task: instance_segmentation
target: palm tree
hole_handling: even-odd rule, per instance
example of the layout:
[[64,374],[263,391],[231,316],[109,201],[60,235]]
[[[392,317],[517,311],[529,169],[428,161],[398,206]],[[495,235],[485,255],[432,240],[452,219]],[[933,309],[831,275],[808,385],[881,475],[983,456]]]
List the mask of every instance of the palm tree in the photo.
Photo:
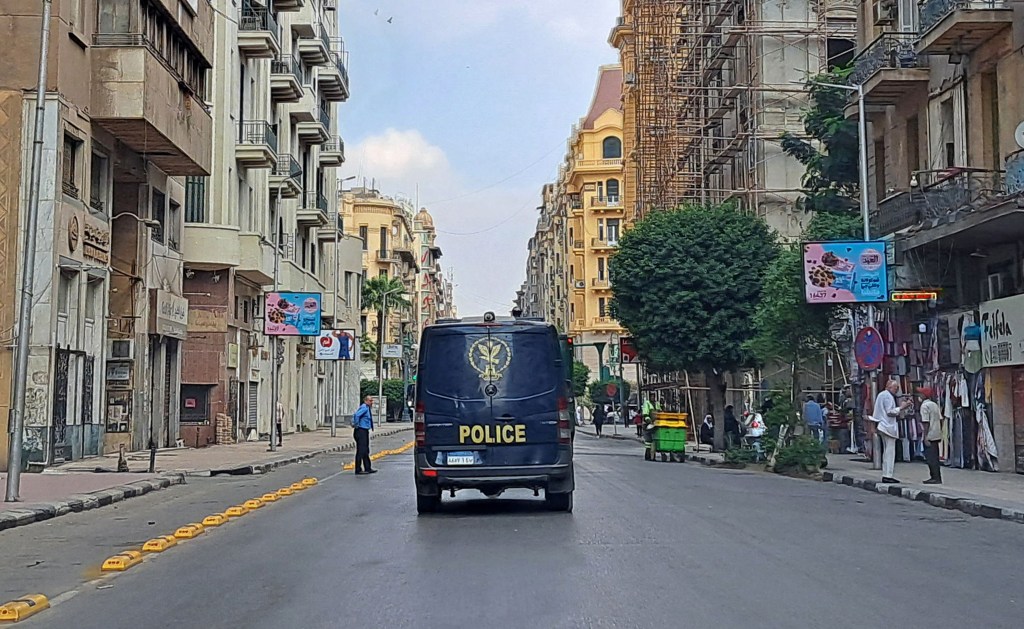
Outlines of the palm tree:
[[382,377],[381,368],[382,363],[380,353],[385,343],[384,331],[386,326],[386,313],[395,309],[402,310],[408,309],[412,305],[408,297],[405,284],[400,277],[391,277],[379,276],[367,279],[363,286],[362,295],[362,305],[367,310],[372,310],[377,313],[378,329],[378,337],[376,345],[377,353],[377,377],[379,381]]

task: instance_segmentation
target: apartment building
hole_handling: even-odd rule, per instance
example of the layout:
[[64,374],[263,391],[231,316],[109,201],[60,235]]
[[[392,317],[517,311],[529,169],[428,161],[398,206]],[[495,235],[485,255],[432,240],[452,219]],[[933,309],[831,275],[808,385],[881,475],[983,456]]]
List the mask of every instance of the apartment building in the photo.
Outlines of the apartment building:
[[[626,332],[610,313],[611,291],[609,260],[616,250],[621,235],[629,226],[621,197],[624,173],[623,149],[622,66],[614,65],[600,68],[595,94],[588,112],[574,128],[569,140],[569,150],[559,177],[559,185],[565,195],[567,222],[568,263],[564,266],[569,278],[569,333],[581,344],[600,342],[609,343],[609,352],[615,351],[612,337]],[[581,356],[595,374],[599,373],[597,351],[584,351]],[[612,355],[606,352],[605,360]]]
[[417,326],[413,343],[418,343],[419,334],[425,326],[435,323],[443,314],[447,307],[446,300],[446,279],[442,271],[440,260],[443,254],[441,247],[437,243],[437,234],[433,218],[426,208],[421,208],[414,218],[414,241],[417,252],[419,269],[416,282],[415,307]]
[[[211,120],[207,80],[213,57],[213,12],[206,2],[170,0],[76,0],[52,4],[46,90],[32,321],[16,321],[20,258],[28,205],[42,3],[18,0],[0,5],[0,28],[7,51],[20,51],[0,57],[0,253],[0,324],[5,340],[0,347],[0,412],[8,418],[15,333],[31,333],[23,459],[38,466],[102,453],[172,444],[179,438],[178,409],[181,343],[185,339],[188,303],[181,284],[184,177],[210,173]],[[0,437],[0,463],[6,466],[8,429]]]
[[797,208],[804,166],[783,152],[779,138],[785,133],[804,135],[802,113],[810,102],[803,84],[809,77],[850,61],[854,49],[856,4],[847,0],[802,0],[798,2],[770,0],[623,0],[622,15],[608,39],[618,49],[625,72],[624,108],[626,139],[625,201],[633,215],[685,203],[719,203],[730,201],[761,216],[785,239],[798,238],[806,218]]
[[[893,342],[884,375],[901,378],[906,389],[927,384],[946,394],[954,381],[967,385],[967,400],[949,420],[943,453],[952,466],[987,468],[993,452],[976,448],[990,433],[1000,471],[1024,472],[1024,329],[1024,118],[1024,103],[1019,96],[1024,80],[1024,3],[924,1],[864,2],[858,15],[858,49],[850,84],[863,86],[868,121],[869,183],[872,237],[891,240],[894,288],[934,293],[934,299],[889,309],[883,323]],[[852,99],[846,115],[857,117],[856,101]]]
[[214,42],[212,176],[186,179],[184,288],[190,302],[183,369],[181,402],[182,440],[194,447],[269,434],[272,422],[273,360],[279,362],[279,398],[285,410],[284,431],[309,429],[329,420],[331,395],[339,396],[340,412],[352,411],[358,398],[358,373],[350,368],[345,381],[336,387],[326,363],[314,360],[314,337],[271,338],[263,334],[264,294],[270,290],[322,294],[322,327],[356,329],[359,306],[358,275],[362,272],[358,241],[338,234],[341,228],[336,170],[344,162],[344,146],[338,135],[338,105],[349,97],[346,59],[334,3],[316,0],[280,0],[268,3],[215,1]]
[[[364,279],[377,276],[403,279],[406,297],[410,302],[416,302],[417,280],[420,268],[416,237],[414,206],[410,200],[396,196],[386,196],[371,187],[361,186],[345,192],[343,200],[343,219],[346,232],[359,240],[362,248],[362,274]],[[385,344],[403,343],[407,344],[418,338],[416,313],[417,304],[413,303],[410,310],[389,309],[387,320],[383,326],[383,340]],[[366,311],[361,314],[360,335],[377,341],[382,338],[376,311]],[[364,361],[363,370],[366,377],[376,377],[376,367],[373,360]],[[400,377],[400,371],[396,372],[396,366],[384,361],[384,377]]]
[[569,304],[567,232],[567,201],[559,185],[565,185],[545,184],[542,189],[542,204],[538,207],[539,215],[534,236],[528,242],[526,277],[522,290],[517,293],[516,305],[523,312],[523,316],[541,318],[554,324],[560,332],[565,333],[569,330]]

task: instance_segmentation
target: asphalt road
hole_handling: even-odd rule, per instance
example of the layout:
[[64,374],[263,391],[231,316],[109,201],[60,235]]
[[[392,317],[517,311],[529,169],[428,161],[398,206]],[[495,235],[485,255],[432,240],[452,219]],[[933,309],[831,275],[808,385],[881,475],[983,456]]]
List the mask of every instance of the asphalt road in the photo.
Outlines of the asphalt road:
[[[427,517],[415,516],[410,453],[383,459],[375,476],[357,478],[348,473],[326,478],[320,485],[149,560],[126,573],[81,587],[50,610],[18,626],[87,629],[189,627],[315,628],[356,627],[745,627],[1020,627],[1024,616],[1024,536],[1018,524],[982,519],[854,489],[745,471],[716,470],[694,465],[644,462],[634,442],[595,439],[579,435],[576,505],[573,515],[545,512],[528,491],[490,499],[469,492],[445,503],[441,513]],[[324,460],[323,471],[337,469],[336,461]]]

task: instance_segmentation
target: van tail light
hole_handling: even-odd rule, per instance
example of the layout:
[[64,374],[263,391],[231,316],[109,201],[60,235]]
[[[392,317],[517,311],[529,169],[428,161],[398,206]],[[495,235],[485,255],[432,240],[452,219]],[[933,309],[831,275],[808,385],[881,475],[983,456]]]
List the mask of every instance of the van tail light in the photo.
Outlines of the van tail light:
[[559,444],[567,445],[571,443],[572,439],[572,419],[566,398],[558,398],[558,418]]
[[425,408],[422,402],[418,402],[415,407],[414,418],[415,446],[420,447],[425,446]]

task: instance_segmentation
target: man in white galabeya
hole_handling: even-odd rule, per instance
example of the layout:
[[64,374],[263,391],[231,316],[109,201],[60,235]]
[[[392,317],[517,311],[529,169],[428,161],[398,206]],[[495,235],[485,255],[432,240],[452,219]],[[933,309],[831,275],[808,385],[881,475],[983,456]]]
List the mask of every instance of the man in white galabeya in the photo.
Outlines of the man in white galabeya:
[[873,414],[865,418],[875,423],[883,445],[883,472],[882,483],[896,483],[900,482],[893,477],[894,471],[896,441],[899,435],[897,420],[912,402],[908,399],[897,404],[896,397],[900,390],[899,380],[890,380],[884,390],[876,397]]

